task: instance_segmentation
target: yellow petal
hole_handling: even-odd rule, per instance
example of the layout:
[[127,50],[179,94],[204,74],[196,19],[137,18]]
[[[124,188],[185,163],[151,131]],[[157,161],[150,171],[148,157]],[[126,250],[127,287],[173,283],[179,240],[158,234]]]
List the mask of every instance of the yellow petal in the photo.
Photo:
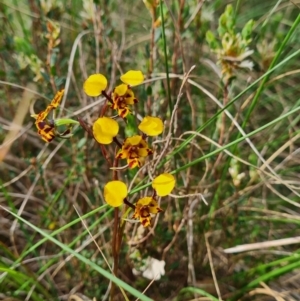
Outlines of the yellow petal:
[[127,188],[125,184],[121,181],[109,181],[104,187],[104,198],[107,203],[111,206],[114,207],[118,207],[123,204],[123,200],[126,198],[127,194]]
[[132,169],[136,167],[141,167],[141,160],[140,162],[139,158],[134,158],[132,159],[128,158],[127,163],[128,163],[128,167]]
[[131,137],[129,137],[124,141],[127,142],[123,144],[125,145],[133,145],[131,146],[137,145],[141,142],[142,138],[143,137],[139,135],[135,135]]
[[57,108],[60,103],[62,98],[64,94],[64,89],[60,89],[62,90],[58,91],[51,102],[50,106],[54,107],[52,108]]
[[140,207],[147,206],[151,203],[152,199],[152,197],[144,197],[140,199],[139,199],[136,204],[138,209],[139,206]]
[[125,118],[130,112],[130,110],[126,105],[124,108],[118,109],[118,114],[121,118]]
[[106,145],[112,143],[113,139],[113,137],[112,136],[104,135],[96,135],[94,134],[96,140],[100,143]]
[[132,104],[130,105],[137,103],[138,101],[135,97],[133,92],[131,88],[128,88],[126,94],[124,98],[126,104]]
[[139,148],[138,151],[138,156],[141,157],[146,157],[151,154],[151,150],[146,148]]
[[153,180],[152,185],[153,189],[155,189],[158,196],[165,196],[171,193],[175,185],[175,179],[171,174],[165,173],[160,175]]
[[110,118],[106,117],[100,117],[94,122],[93,127],[93,133],[95,138],[99,143],[104,144],[109,144],[113,141],[113,137],[114,137],[118,134],[119,128],[119,127],[118,123],[114,120]]
[[129,155],[128,150],[122,149],[120,150],[119,150],[116,156],[116,158],[120,159],[124,159],[128,158]]
[[115,96],[122,96],[126,93],[128,89],[128,85],[124,84],[121,84],[116,87],[115,88],[113,92]]
[[94,74],[90,76],[89,76],[87,80],[84,83],[83,88],[85,92],[88,96],[94,96],[92,97],[98,96],[106,89],[107,85],[107,80],[105,76],[101,74]]
[[156,214],[162,211],[161,207],[160,209],[157,202],[151,197],[146,197],[139,199],[135,207],[135,211],[133,215],[133,218],[137,219],[139,217],[140,221],[144,227],[148,227],[150,225],[151,219],[151,214]]
[[158,214],[156,213],[162,212],[162,210],[158,205],[157,201],[153,199],[152,199],[149,205],[149,212],[153,214]]
[[144,76],[142,72],[138,70],[131,70],[121,76],[120,78],[122,82],[128,85],[133,86],[137,85],[143,82],[144,80]]
[[143,226],[144,228],[145,226],[145,228],[150,226],[151,224],[151,217],[147,217],[143,218],[145,217],[140,217],[140,221]]
[[162,133],[164,128],[164,127],[163,123],[161,119],[157,117],[145,116],[138,127],[141,131],[149,136],[156,136]]

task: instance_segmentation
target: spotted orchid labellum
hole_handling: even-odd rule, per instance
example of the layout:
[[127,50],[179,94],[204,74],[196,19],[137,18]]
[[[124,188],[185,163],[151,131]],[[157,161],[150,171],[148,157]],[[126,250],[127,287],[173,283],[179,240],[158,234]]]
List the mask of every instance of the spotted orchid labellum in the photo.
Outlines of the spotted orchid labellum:
[[150,226],[151,222],[151,215],[153,215],[162,212],[162,210],[158,205],[157,201],[152,197],[145,197],[140,199],[139,199],[135,206],[135,210],[133,216],[134,219],[139,219],[139,220],[144,227],[146,227]]
[[153,150],[149,148],[147,143],[145,139],[140,135],[136,135],[125,139],[124,143],[123,143],[122,147],[117,154],[116,158],[121,159],[126,159],[128,164],[129,168],[141,167],[142,165],[143,159],[148,156],[153,154]]

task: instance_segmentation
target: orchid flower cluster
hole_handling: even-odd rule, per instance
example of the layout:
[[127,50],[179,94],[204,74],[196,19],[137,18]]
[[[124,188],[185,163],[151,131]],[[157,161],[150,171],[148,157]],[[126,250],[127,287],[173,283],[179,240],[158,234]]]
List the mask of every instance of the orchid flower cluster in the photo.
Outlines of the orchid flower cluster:
[[[134,219],[138,219],[144,227],[150,226],[151,222],[151,216],[163,211],[162,210],[157,203],[156,196],[162,197],[167,195],[172,191],[175,185],[175,179],[171,174],[165,173],[158,176],[153,180],[152,185],[154,192],[152,196],[147,196],[139,199],[134,207],[134,213],[132,217]],[[119,207],[124,203],[130,206],[126,198],[128,194],[127,187],[125,183],[121,181],[115,180],[107,183],[104,188],[104,199],[110,206],[115,207]]]
[[[142,72],[137,70],[131,70],[120,77],[122,84],[115,87],[111,93],[106,92],[108,82],[105,76],[101,74],[93,74],[84,82],[83,89],[88,96],[95,97],[102,95],[107,99],[108,106],[118,114],[113,117],[101,116],[95,120],[91,128],[82,120],[77,121],[72,119],[55,119],[55,111],[58,107],[64,94],[64,89],[58,91],[51,102],[46,108],[38,114],[31,115],[36,119],[35,124],[42,139],[49,143],[56,137],[65,138],[69,138],[73,135],[71,129],[74,124],[79,124],[101,145],[107,145],[115,142],[118,148],[114,157],[117,164],[121,158],[127,161],[125,168],[141,168],[147,157],[151,156],[154,152],[148,145],[147,138],[157,136],[163,132],[164,126],[162,121],[159,117],[148,116],[144,117],[138,126],[138,129],[141,133],[123,139],[123,143],[120,143],[117,137],[120,127],[117,120],[126,120],[126,117],[132,112],[130,107],[138,102],[131,87],[141,84],[144,80],[144,76]],[[157,196],[161,197],[170,194],[175,185],[175,178],[170,174],[164,173],[153,179],[152,186],[154,190],[153,195],[139,199],[135,205],[131,204],[127,199],[128,191],[125,183],[117,179],[117,173],[114,173],[114,179],[104,186],[104,198],[108,205],[115,207],[120,207],[123,203],[134,209],[133,219],[138,219],[144,227],[148,227],[151,223],[151,216],[162,211],[157,202]],[[62,133],[58,129],[59,126],[67,127]],[[47,117],[51,112],[53,113],[52,118]],[[122,166],[119,170],[125,170]],[[119,168],[114,166],[114,170]]]
[[[131,114],[131,107],[139,101],[135,96],[132,87],[141,84],[144,80],[144,76],[142,72],[138,70],[131,70],[120,77],[122,83],[114,88],[110,94],[106,92],[108,82],[105,76],[101,74],[93,74],[84,82],[83,89],[88,96],[95,97],[102,95],[107,99],[108,106],[118,114],[114,117],[101,116],[93,123],[92,130],[93,137],[99,144],[106,145],[115,142],[119,148],[115,155],[115,160],[123,159],[127,161],[127,167],[131,169],[141,167],[147,158],[153,154],[153,150],[149,146],[147,140],[149,136],[153,137],[159,135],[163,132],[164,126],[162,121],[159,117],[148,116],[144,117],[138,127],[141,133],[125,138],[121,144],[117,137],[120,127],[117,119],[126,120],[127,115]],[[154,191],[152,196],[140,198],[135,205],[131,204],[127,199],[128,191],[125,183],[116,179],[107,183],[104,187],[104,199],[111,207],[118,207],[125,203],[134,210],[133,219],[138,219],[145,228],[151,225],[151,216],[163,211],[158,205],[156,197],[166,196],[171,192],[175,185],[175,179],[171,174],[165,173],[155,178],[152,183]]]

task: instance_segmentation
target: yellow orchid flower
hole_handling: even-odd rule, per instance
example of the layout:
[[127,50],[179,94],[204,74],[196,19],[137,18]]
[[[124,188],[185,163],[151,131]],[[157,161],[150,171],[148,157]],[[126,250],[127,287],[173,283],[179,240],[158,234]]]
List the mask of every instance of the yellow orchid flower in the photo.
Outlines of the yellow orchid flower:
[[[36,119],[35,124],[38,130],[38,133],[44,141],[49,143],[56,137],[54,136],[58,136],[62,138],[69,138],[70,136],[70,130],[69,128],[65,131],[62,133],[57,132],[55,126],[55,120],[48,120],[46,119],[51,111],[57,108],[59,105],[64,94],[64,89],[61,89],[61,90],[57,92],[51,102],[46,108],[43,112],[42,110],[39,114],[35,114],[31,116]],[[70,119],[70,123],[77,123],[77,121],[71,120]]]
[[108,84],[107,80],[105,76],[101,74],[91,74],[88,78],[84,83],[83,88],[85,92],[88,96],[94,97],[98,96],[102,94],[108,99],[111,104],[112,108],[117,110],[118,114],[121,118],[125,118],[130,112],[128,105],[133,105],[138,101],[135,97],[131,87],[139,84],[144,81],[144,76],[142,72],[138,70],[130,70],[121,76],[120,79],[124,83],[114,88],[113,92],[111,93],[111,97],[106,94],[105,90]]
[[112,108],[118,110],[118,114],[121,118],[125,118],[130,112],[128,105],[131,105],[137,103],[138,101],[135,97],[133,92],[129,85],[123,84],[122,84],[114,88],[112,95]]
[[150,155],[153,154],[153,150],[149,148],[147,143],[143,137],[139,135],[137,135],[130,137],[125,139],[125,140],[122,146],[122,149],[120,149],[116,156],[116,158],[123,159],[127,159],[127,162],[129,166],[129,168],[141,167],[142,164],[141,159]]
[[156,214],[162,211],[162,210],[158,205],[157,201],[154,198],[150,197],[145,197],[140,199],[139,199],[135,206],[135,211],[133,215],[134,220],[135,219],[139,219],[142,224],[144,227],[148,227],[151,223],[151,214]]

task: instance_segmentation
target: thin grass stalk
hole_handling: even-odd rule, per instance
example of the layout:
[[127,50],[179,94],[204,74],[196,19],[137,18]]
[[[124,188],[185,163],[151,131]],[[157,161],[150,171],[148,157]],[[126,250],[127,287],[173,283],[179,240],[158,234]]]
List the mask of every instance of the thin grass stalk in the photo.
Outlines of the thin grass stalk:
[[[157,16],[156,15],[156,8],[155,6],[151,6],[151,16],[152,20],[151,27],[151,33],[150,48],[150,52],[149,61],[147,78],[149,79],[153,76],[152,75],[154,68],[154,58],[155,38],[155,28],[156,24],[155,24]],[[147,114],[151,115],[152,111],[152,107],[151,100],[152,95],[148,95],[146,104]],[[149,86],[150,87],[150,83],[146,85],[146,90]]]
[[[199,158],[195,159],[195,160],[184,165],[170,172],[170,174],[175,174],[201,162],[208,158],[209,158],[230,147],[235,145],[251,137],[265,129],[273,125],[294,113],[295,113],[300,110],[300,107],[296,107],[296,108],[280,116],[272,121],[253,131],[219,148]],[[149,183],[138,186],[131,190],[128,194],[129,196],[132,195],[137,192],[150,186],[152,182],[149,182]],[[192,135],[193,137],[196,135]]]
[[167,80],[167,86],[168,96],[169,110],[171,115],[172,110],[174,106],[172,103],[171,92],[170,84],[169,69],[168,63],[167,44],[165,32],[165,25],[163,9],[163,2],[164,1],[160,0],[160,11],[161,21],[162,31],[163,47],[165,63],[166,74]]

